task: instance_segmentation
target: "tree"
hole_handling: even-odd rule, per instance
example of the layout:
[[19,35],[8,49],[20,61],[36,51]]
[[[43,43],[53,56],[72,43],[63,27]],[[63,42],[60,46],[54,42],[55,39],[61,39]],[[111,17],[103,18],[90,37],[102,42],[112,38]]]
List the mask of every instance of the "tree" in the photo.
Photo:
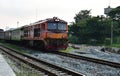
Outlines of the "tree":
[[[83,10],[81,11],[77,14],[76,14],[74,18],[75,19],[75,23],[74,21],[69,28],[69,38],[70,42],[75,43],[90,44],[96,43],[97,44],[104,44],[105,42],[109,42],[111,35],[111,21],[112,19],[107,17],[101,16],[96,16],[94,17],[90,15],[90,10]],[[117,43],[119,41],[117,40],[118,38],[120,43],[120,35],[119,37],[120,31],[120,20],[117,20],[116,22],[116,20],[113,22],[114,26],[113,30],[114,34],[114,41],[115,39]],[[115,18],[116,18],[116,14],[119,15],[120,13],[118,11],[118,9],[116,13],[115,12],[110,14],[110,17]],[[117,7],[117,9],[120,8],[120,7]],[[112,9],[111,13],[113,11]]]
[[103,19],[102,21],[100,16],[96,16],[98,17],[93,17],[87,21],[87,25],[88,35],[89,42],[90,44],[92,40],[93,43],[93,41],[99,43],[103,43],[105,38],[105,27],[103,23]]
[[90,16],[90,11],[92,10],[82,10],[77,14],[76,15],[74,18],[76,23],[77,23],[82,20],[85,19],[89,18]]
[[120,6],[117,7],[111,10],[108,14],[111,18],[115,18],[120,19]]
[[[69,38],[70,40],[74,38],[77,37],[76,39],[77,39],[77,43],[86,43],[87,40],[87,30],[86,30],[86,23],[88,19],[92,17],[90,16],[90,10],[83,10],[79,12],[78,14],[76,14],[76,16],[74,18],[75,19],[75,22],[73,24],[71,24],[71,26],[69,27],[69,34],[72,34],[72,36],[70,36],[70,38]],[[72,37],[73,36],[73,37]]]

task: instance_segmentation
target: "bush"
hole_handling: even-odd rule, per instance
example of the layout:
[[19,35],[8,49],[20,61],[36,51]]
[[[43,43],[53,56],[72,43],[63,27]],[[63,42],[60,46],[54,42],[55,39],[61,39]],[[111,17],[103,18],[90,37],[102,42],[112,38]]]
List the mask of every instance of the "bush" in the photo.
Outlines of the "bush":
[[71,35],[70,34],[68,39],[70,43],[74,43],[75,44],[80,43],[78,41],[78,37]]
[[105,43],[106,45],[110,45],[110,38],[105,38],[104,44]]

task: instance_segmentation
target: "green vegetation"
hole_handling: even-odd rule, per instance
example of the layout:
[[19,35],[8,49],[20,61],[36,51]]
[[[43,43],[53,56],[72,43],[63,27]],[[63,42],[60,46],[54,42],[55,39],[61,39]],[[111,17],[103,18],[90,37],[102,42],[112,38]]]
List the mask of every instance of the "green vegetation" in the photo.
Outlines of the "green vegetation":
[[5,40],[0,40],[0,43],[3,43],[4,41]]
[[79,13],[75,15],[74,20],[75,18],[75,22],[73,22],[73,23],[69,25],[69,42],[75,44],[83,44],[98,45],[108,45],[106,46],[110,45],[111,35],[111,26],[112,24],[110,23],[113,23],[113,45],[110,46],[119,46],[120,44],[120,6],[116,8],[111,11],[108,15],[108,17],[104,17],[103,15],[99,16],[91,16],[90,14],[90,10],[83,10],[79,12]]
[[69,47],[65,50],[59,50],[62,52],[68,53],[74,49],[71,47]]
[[27,53],[27,51],[26,51],[22,49],[20,49],[22,48],[16,45],[3,42],[0,42],[1,44],[14,49],[19,52],[24,53],[28,54]]
[[115,47],[120,48],[120,44],[113,44],[111,45],[106,45],[104,46],[111,47]]

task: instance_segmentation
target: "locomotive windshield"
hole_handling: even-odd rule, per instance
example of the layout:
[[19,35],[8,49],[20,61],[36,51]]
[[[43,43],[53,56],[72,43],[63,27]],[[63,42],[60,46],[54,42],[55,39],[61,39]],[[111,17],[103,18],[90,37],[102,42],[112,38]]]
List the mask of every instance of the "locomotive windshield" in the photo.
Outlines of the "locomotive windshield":
[[66,24],[64,23],[48,23],[48,30],[66,30]]
[[66,24],[64,23],[58,23],[58,30],[66,30]]
[[48,23],[48,30],[52,30],[57,29],[57,24],[55,23]]

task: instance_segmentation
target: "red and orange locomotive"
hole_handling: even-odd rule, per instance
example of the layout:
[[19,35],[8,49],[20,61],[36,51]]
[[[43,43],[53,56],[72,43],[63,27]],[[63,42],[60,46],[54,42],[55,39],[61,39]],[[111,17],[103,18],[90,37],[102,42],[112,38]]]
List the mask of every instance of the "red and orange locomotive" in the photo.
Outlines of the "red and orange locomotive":
[[7,33],[12,33],[9,35],[10,40],[15,41],[19,41],[25,44],[28,44],[29,46],[36,47],[42,49],[53,50],[62,49],[66,49],[68,45],[68,27],[67,22],[56,17],[52,17],[54,18],[50,18],[43,20],[37,21],[39,22],[32,23],[29,25],[24,26],[20,28],[15,29],[13,30],[5,31],[5,35],[6,37]]

